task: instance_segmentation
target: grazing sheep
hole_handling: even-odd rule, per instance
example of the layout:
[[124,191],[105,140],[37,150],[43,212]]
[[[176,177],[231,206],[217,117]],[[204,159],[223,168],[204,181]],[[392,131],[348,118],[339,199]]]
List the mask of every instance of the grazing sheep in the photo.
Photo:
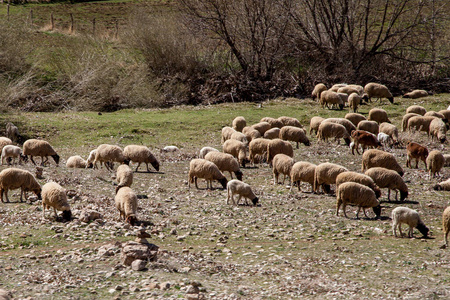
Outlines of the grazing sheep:
[[257,155],[264,157],[267,151],[267,147],[270,141],[269,139],[262,138],[258,138],[253,140],[252,140],[249,145],[249,158],[252,164],[254,165],[255,163],[255,159]]
[[349,95],[348,100],[349,111],[354,111],[352,112],[356,113],[359,105],[361,101],[361,95],[360,97],[357,93],[353,93]]
[[15,161],[17,157],[18,159],[19,165],[22,161],[26,162],[27,160],[27,156],[22,155],[22,150],[20,147],[13,145],[7,145],[5,146],[4,146],[1,152],[1,163],[3,166],[5,158],[8,162],[8,166],[10,164],[8,160],[8,158],[12,159],[13,164],[15,164]]
[[4,149],[2,148],[7,145],[11,145],[13,144],[11,140],[12,139],[10,139],[6,137],[0,137],[0,149]]
[[268,122],[271,126],[271,128],[276,128],[274,127],[281,128],[284,126],[282,122],[278,119],[277,119],[270,117],[265,117],[261,119],[260,122]]
[[[239,203],[242,197],[244,197],[246,204],[248,204],[247,199],[250,199],[255,207],[257,204],[259,199],[256,196],[251,189],[250,185],[247,184],[239,180],[233,179],[227,183],[227,204],[229,204],[229,202],[230,198],[233,205],[239,204]],[[234,195],[239,195],[239,197],[237,203],[234,200]]]
[[306,135],[304,130],[301,128],[296,127],[292,126],[285,126],[280,130],[279,137],[281,139],[287,141],[291,141],[296,142],[296,146],[297,150],[299,147],[299,143],[303,143],[306,146],[310,146],[310,142]]
[[242,132],[242,130],[245,126],[246,128],[246,121],[244,117],[243,116],[239,116],[235,118],[234,118],[232,122],[232,128],[237,131],[240,132]]
[[414,90],[411,92],[405,93],[403,96],[403,98],[408,98],[415,99],[423,97],[425,97],[429,96],[428,92],[424,90]]
[[294,164],[294,159],[291,157],[284,154],[278,154],[274,156],[273,161],[273,167],[274,185],[278,184],[278,178],[279,174],[283,174],[284,176],[283,183],[281,184],[284,184],[286,177],[286,176],[290,176],[292,167]]
[[320,84],[315,85],[314,89],[311,94],[312,100],[319,99],[322,92],[327,90],[326,86],[322,83],[318,83]]
[[364,87],[360,85],[350,84],[351,85],[347,85],[347,86],[356,90],[357,90],[357,92],[359,96],[363,96],[364,92]]
[[280,128],[274,127],[264,133],[264,138],[267,139],[271,139],[280,138]]
[[164,148],[159,151],[161,152],[175,152],[180,150],[177,146],[171,145],[167,146],[164,147]]
[[126,164],[122,164],[117,168],[116,175],[116,180],[118,184],[116,188],[116,193],[120,188],[126,186],[130,188],[133,182],[133,172],[131,168],[127,165]]
[[218,152],[209,152],[205,157],[205,159],[209,161],[214,163],[219,169],[222,172],[229,172],[231,177],[231,179],[233,179],[232,172],[234,172],[238,180],[242,180],[243,173],[241,172],[238,161],[230,154]]
[[190,163],[188,178],[188,186],[190,189],[190,184],[195,182],[196,187],[198,190],[197,179],[200,178],[204,178],[207,182],[207,188],[212,188],[212,181],[217,179],[222,186],[224,190],[227,184],[227,180],[223,174],[215,164],[211,162],[204,159],[193,159]]
[[10,122],[9,121],[6,125],[6,136],[13,142],[17,142],[20,135],[19,136],[19,131],[17,126]]
[[[51,156],[58,166],[60,157],[52,147],[47,141],[34,139],[28,139],[23,145],[23,155],[30,155],[30,158],[34,165],[36,165],[33,159],[33,156],[41,156],[41,165],[43,166],[48,160],[48,156]],[[44,159],[45,156],[45,161]]]
[[259,131],[254,128],[250,126],[247,126],[243,128],[242,133],[245,134],[246,137],[248,142],[250,143],[253,139],[261,138],[262,137]]
[[371,149],[363,153],[362,158],[362,173],[369,169],[375,167],[381,167],[393,170],[397,172],[401,176],[403,176],[404,172],[400,165],[398,163],[394,156],[390,153],[381,150],[375,149]]
[[364,90],[365,94],[362,98],[366,101],[371,101],[369,100],[373,97],[377,97],[381,103],[381,98],[386,98],[388,99],[390,103],[394,103],[394,98],[386,86],[381,84],[375,83],[369,83],[365,85]]
[[406,114],[410,113],[414,113],[420,115],[425,115],[427,111],[424,107],[417,105],[411,105],[413,106],[409,106],[406,110]]
[[226,126],[222,128],[221,135],[221,142],[222,144],[226,141],[230,139],[232,134],[237,131],[232,128],[233,127]]
[[375,193],[377,199],[381,196],[381,191],[374,181],[370,176],[356,172],[348,171],[349,172],[344,172],[339,174],[336,178],[336,189],[338,189],[340,184],[347,182],[354,182],[365,185],[372,189]]
[[26,196],[26,192],[29,191],[34,192],[38,197],[38,199],[41,199],[41,187],[32,174],[28,171],[16,168],[7,168],[0,172],[0,198],[2,202],[5,202],[3,199],[3,194],[5,194],[6,202],[8,202],[10,202],[8,196],[8,191],[16,189],[21,188],[20,197],[20,202],[23,202],[23,195],[27,200]]
[[439,118],[443,120],[445,119],[445,116],[442,114],[438,112],[434,111],[429,111],[423,116],[426,117],[435,117]]
[[319,102],[322,108],[324,108],[324,106],[328,108],[328,104],[330,104],[330,108],[334,105],[338,106],[340,110],[342,110],[344,106],[344,103],[339,95],[335,92],[328,90],[321,93],[320,101]]
[[446,140],[447,125],[439,118],[435,118],[437,119],[432,120],[430,124],[429,131],[430,135],[431,135],[433,140],[435,139],[441,141],[439,142],[444,143]]
[[402,223],[409,225],[409,230],[408,237],[413,238],[413,232],[414,226],[422,233],[424,237],[428,236],[429,229],[425,225],[421,219],[417,211],[406,207],[397,207],[391,212],[391,217],[393,221],[392,227],[394,236],[397,237],[397,231],[396,233],[397,226],[400,233],[400,237],[403,237],[403,234],[401,228]]
[[398,142],[399,140],[398,128],[394,125],[386,122],[384,122],[379,125],[379,131],[380,133],[384,133],[391,137],[394,142]]
[[234,132],[231,136],[230,140],[231,139],[236,140],[241,142],[247,147],[249,142],[245,134],[244,134],[240,132]]
[[93,163],[95,159],[96,152],[97,150],[95,149],[91,151],[90,152],[90,153],[86,162],[86,168],[91,168],[93,167]]
[[292,167],[290,175],[291,180],[291,184],[290,191],[292,191],[292,187],[294,186],[294,183],[296,183],[299,191],[301,190],[300,187],[300,182],[306,182],[310,184],[311,186],[311,192],[313,192],[314,181],[314,177],[315,169],[317,165],[304,161],[299,161],[301,162],[296,162]]
[[[298,119],[292,117],[282,116],[277,119],[282,122],[283,126],[292,126],[296,127],[303,128],[303,127],[299,121]],[[281,126],[280,129],[282,128]]]
[[408,195],[408,188],[401,176],[397,172],[381,167],[373,167],[366,171],[365,174],[371,177],[380,189],[383,188],[388,188],[388,199],[390,202],[390,191],[391,189],[396,191],[396,195],[395,197],[397,201],[398,191],[400,191],[400,201],[404,201]]
[[288,156],[293,157],[294,153],[293,148],[290,142],[281,140],[282,139],[272,139],[274,140],[270,140],[267,146],[267,162],[271,168],[272,166],[272,161],[275,155],[280,154],[284,154]]
[[102,144],[97,147],[95,155],[94,162],[93,160],[94,169],[97,169],[97,162],[100,162],[100,165],[105,162],[105,166],[108,170],[112,171],[112,167],[111,163],[117,162],[121,164],[129,164],[130,160],[127,156],[125,156],[124,152],[119,146],[106,144]]
[[449,167],[450,165],[450,154],[444,154],[444,161],[445,159],[444,167]]
[[264,133],[270,129],[272,128],[270,124],[271,123],[265,122],[260,122],[251,126],[252,127],[257,130],[258,130],[262,137],[263,135],[264,137]]
[[350,136],[346,128],[342,125],[334,123],[323,121],[320,125],[318,130],[317,137],[318,140],[322,140],[326,142],[328,142],[328,138],[335,138],[338,142],[339,145],[339,138],[343,138],[347,145],[349,145],[351,140],[350,141]]
[[352,135],[354,146],[352,149],[352,153],[354,156],[354,149],[356,148],[357,153],[360,154],[358,150],[360,144],[362,146],[363,154],[366,148],[374,148],[381,147],[382,149],[382,144],[378,141],[377,137],[371,133],[363,130],[356,130],[354,131],[353,131]]
[[135,193],[129,186],[124,186],[116,189],[115,201],[115,205],[119,212],[120,216],[120,220],[124,220],[132,226],[136,225],[137,219],[137,208],[138,204],[137,197]]
[[359,219],[359,213],[362,207],[365,216],[367,217],[365,208],[372,208],[377,218],[379,218],[381,214],[381,207],[379,202],[376,197],[375,192],[370,188],[365,185],[355,182],[343,182],[337,189],[336,196],[337,200],[336,207],[336,215],[338,216],[340,206],[342,205],[343,207],[344,216],[347,218],[346,212],[346,208],[347,204],[352,204],[358,206],[358,209],[356,214],[356,218]]
[[377,137],[378,140],[383,146],[388,147],[392,147],[394,143],[393,139],[387,134],[380,131]]
[[450,120],[450,110],[440,110],[439,113],[443,115],[446,120]]
[[371,121],[368,120],[359,122],[357,128],[359,130],[363,130],[371,133],[375,135],[378,135],[379,131],[379,126],[377,122],[375,121]]
[[427,164],[426,160],[428,155],[429,155],[429,152],[427,148],[417,143],[412,142],[408,142],[406,149],[407,149],[407,157],[406,166],[412,168],[411,160],[414,159],[416,160],[416,164],[415,168],[418,168],[418,164],[419,160],[423,161],[425,165],[425,169],[427,169]]
[[200,150],[199,154],[199,158],[200,158],[204,159],[207,153],[208,154],[210,152],[221,152],[215,148],[211,147],[204,147]]
[[429,116],[414,116],[410,118],[409,118],[407,127],[410,132],[413,129],[426,132],[429,136],[430,123],[437,117]]
[[328,118],[323,122],[326,122],[338,124],[343,125],[346,129],[349,135],[356,129],[355,125],[350,121],[344,118]]
[[320,163],[315,169],[314,180],[314,184],[313,186],[314,192],[318,193],[319,186],[322,186],[322,190],[328,194],[331,192],[330,185],[336,183],[336,177],[341,173],[349,171],[344,167],[340,165],[332,163]]
[[348,113],[345,115],[345,119],[349,120],[355,127],[355,129],[357,125],[358,127],[359,122],[367,120],[366,117],[360,114],[356,113]]
[[336,92],[340,89],[339,88],[347,86],[347,84],[343,83],[338,83],[340,84],[335,84],[328,90],[331,91]]
[[243,143],[239,141],[232,139],[226,141],[223,145],[223,152],[226,153],[230,154],[237,159],[242,166],[245,167],[247,160],[247,152],[246,145]]
[[402,119],[402,131],[404,132],[406,131],[408,127],[408,123],[409,119],[415,116],[422,116],[416,113],[408,113],[404,115]]
[[322,122],[326,119],[319,116],[314,116],[316,117],[312,117],[310,121],[310,126],[309,133],[311,136],[313,129],[315,132],[316,135],[318,130],[318,129],[321,123]]
[[345,93],[338,92],[337,94],[338,94],[341,99],[341,100],[345,107],[346,102],[347,104],[348,102],[349,95]]
[[436,175],[440,175],[440,171],[444,165],[445,161],[445,159],[441,151],[437,150],[432,150],[429,154],[426,160],[427,170],[428,172],[429,170],[429,174],[430,178],[431,176],[435,177]]
[[391,123],[391,122],[388,117],[387,113],[384,109],[376,108],[372,108],[369,112],[368,116],[368,120],[371,121],[375,121],[379,124],[384,122]]
[[434,191],[435,190],[450,191],[450,178],[445,181],[439,183],[433,186]]
[[448,247],[448,235],[450,231],[450,206],[444,210],[442,218],[443,225],[444,237],[445,247]]
[[55,214],[55,218],[57,218],[57,210],[61,211],[63,212],[62,216],[65,221],[71,221],[72,215],[69,204],[67,198],[66,190],[57,183],[55,182],[47,182],[42,188],[42,197],[43,215],[43,219],[45,219],[45,210],[48,209],[53,208]]
[[359,95],[359,94],[358,90],[352,87],[347,85],[348,86],[340,87],[337,91],[337,93],[343,93],[348,95],[349,96],[353,93],[357,94],[355,95]]
[[66,163],[66,167],[69,168],[87,168],[87,164],[86,162],[81,156],[77,155],[76,156],[72,156],[67,159]]

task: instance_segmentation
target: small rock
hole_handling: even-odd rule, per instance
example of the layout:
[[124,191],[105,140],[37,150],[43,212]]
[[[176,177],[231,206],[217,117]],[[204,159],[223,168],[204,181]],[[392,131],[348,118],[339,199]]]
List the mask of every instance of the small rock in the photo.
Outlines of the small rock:
[[131,265],[132,270],[137,271],[141,271],[145,269],[146,265],[146,261],[138,259],[136,260],[134,260]]
[[159,284],[155,282],[151,282],[148,286],[149,289],[159,289],[161,288]]
[[186,294],[197,294],[199,293],[199,289],[198,286],[189,285],[186,290]]
[[161,290],[166,290],[170,288],[171,286],[172,285],[168,282],[165,282],[161,284],[160,287]]
[[116,289],[114,290],[119,291],[123,290],[123,287],[119,285],[114,288]]

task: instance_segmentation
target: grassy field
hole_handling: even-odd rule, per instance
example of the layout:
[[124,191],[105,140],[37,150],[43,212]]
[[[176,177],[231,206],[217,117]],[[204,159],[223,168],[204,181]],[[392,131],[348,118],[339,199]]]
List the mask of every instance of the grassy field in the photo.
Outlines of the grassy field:
[[[448,193],[431,190],[431,186],[450,177],[450,170],[446,167],[439,178],[429,178],[421,163],[418,169],[406,169],[406,149],[391,149],[404,169],[410,195],[404,203],[387,201],[387,190],[382,190],[382,218],[378,220],[365,219],[355,220],[354,208],[347,208],[349,219],[335,215],[335,196],[299,192],[295,189],[290,193],[287,184],[274,186],[271,169],[265,164],[243,169],[244,181],[250,184],[260,199],[260,207],[226,206],[226,192],[220,189],[206,190],[204,181],[200,181],[201,190],[187,187],[188,163],[204,145],[220,148],[220,129],[230,125],[235,116],[242,115],[252,125],[265,116],[278,117],[284,115],[298,118],[307,130],[311,116],[342,117],[348,112],[323,109],[309,99],[290,99],[267,100],[260,108],[251,102],[200,107],[178,107],[160,110],[126,110],[99,115],[95,112],[30,113],[11,112],[0,115],[0,129],[9,121],[15,123],[26,138],[45,138],[56,148],[62,159],[59,168],[52,164],[44,169],[44,178],[40,183],[55,180],[66,188],[78,192],[70,201],[74,215],[78,216],[82,209],[90,208],[103,213],[105,223],[86,224],[75,220],[64,225],[49,217],[43,221],[40,203],[18,203],[18,190],[9,193],[13,203],[0,205],[0,279],[0,287],[13,291],[15,298],[64,299],[101,299],[119,297],[123,299],[184,298],[187,285],[193,281],[200,282],[202,298],[213,299],[359,298],[449,298],[449,251],[439,247],[443,244],[441,216],[450,199]],[[69,156],[78,154],[85,158],[100,143],[116,144],[123,147],[130,144],[142,144],[150,147],[161,163],[160,172],[136,172],[133,188],[140,197],[138,219],[153,223],[147,229],[153,234],[149,241],[161,247],[158,261],[147,265],[148,270],[139,273],[120,266],[120,249],[111,257],[99,256],[98,251],[102,246],[135,238],[136,229],[119,222],[114,204],[114,175],[103,169],[67,169],[64,163]],[[313,135],[310,147],[301,146],[295,150],[294,159],[319,163],[328,161],[338,163],[353,171],[361,171],[361,155],[353,156],[342,141],[340,145],[319,143]],[[390,211],[397,206],[407,206],[418,210],[431,232],[431,239],[421,239],[417,230],[413,239],[392,237]],[[386,109],[393,123],[401,129],[401,119],[408,105],[419,104],[430,110],[444,110],[450,103],[450,95],[443,94],[416,100],[396,98],[394,106],[385,101],[362,106],[360,112],[366,115],[371,108],[377,106]],[[420,142],[427,147],[449,153],[448,144],[433,143],[423,134],[402,133],[400,137]],[[181,150],[177,153],[159,153],[165,145],[177,145]],[[153,289],[153,282],[172,284],[167,290]],[[29,163],[22,167],[34,172],[34,167]],[[303,191],[309,191],[309,185],[302,184]]]

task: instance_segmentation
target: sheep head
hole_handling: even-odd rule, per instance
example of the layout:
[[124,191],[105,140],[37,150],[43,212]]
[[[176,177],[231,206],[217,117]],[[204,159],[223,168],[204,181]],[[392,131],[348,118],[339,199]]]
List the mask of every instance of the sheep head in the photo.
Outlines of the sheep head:
[[156,171],[159,171],[159,167],[160,167],[159,163],[156,159],[155,161],[150,164],[155,168]]
[[376,219],[380,218],[381,214],[381,205],[377,205],[379,206],[372,207],[374,214],[375,212],[376,218]]
[[71,210],[65,210],[64,212],[63,210],[62,216],[64,221],[71,221],[72,217]]
[[351,141],[351,139],[349,138],[344,138],[344,140],[348,147],[350,145]]
[[427,237],[428,236],[429,228],[426,227],[423,223],[419,223],[416,228],[422,233],[424,237]]
[[443,190],[442,186],[438,184],[434,185],[433,188],[435,190],[439,190],[437,191],[442,190]]
[[400,200],[403,201],[408,197],[408,191],[400,191]]
[[222,186],[224,190],[225,188],[226,190],[227,185],[227,181],[228,182],[226,178],[225,177],[223,178],[218,180]]
[[59,155],[55,154],[56,155],[51,155],[51,156],[54,160],[57,166],[58,165],[59,165],[60,158]]
[[126,222],[130,224],[131,226],[135,226],[135,225],[137,221],[137,219],[135,215],[130,215],[126,218]]
[[235,172],[234,172],[238,180],[242,181],[243,175],[243,173],[239,170]]
[[254,206],[256,206],[258,202],[259,198],[257,197],[256,196],[253,200],[252,198],[252,202]]
[[393,104],[394,102],[394,97],[390,97],[388,98],[389,102]]

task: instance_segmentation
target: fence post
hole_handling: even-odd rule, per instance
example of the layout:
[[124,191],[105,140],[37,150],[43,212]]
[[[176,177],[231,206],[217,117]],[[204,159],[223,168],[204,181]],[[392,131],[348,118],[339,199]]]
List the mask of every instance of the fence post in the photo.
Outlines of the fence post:
[[73,33],[74,27],[74,20],[73,15],[74,14],[70,13],[71,22],[70,33]]

